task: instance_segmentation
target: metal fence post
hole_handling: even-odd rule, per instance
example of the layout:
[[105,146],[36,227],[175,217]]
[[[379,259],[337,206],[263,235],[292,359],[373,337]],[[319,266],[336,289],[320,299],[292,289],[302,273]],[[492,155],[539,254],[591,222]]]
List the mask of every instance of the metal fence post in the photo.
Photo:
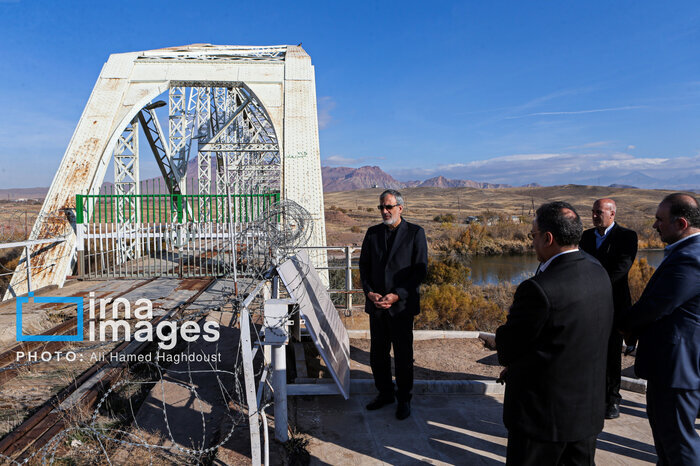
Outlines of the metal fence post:
[[28,293],[32,291],[31,274],[31,261],[29,245],[25,245],[26,262],[27,278],[27,289]]
[[272,383],[274,390],[274,407],[275,429],[275,438],[281,442],[285,442],[289,440],[288,431],[287,408],[286,353],[286,344],[272,346],[272,352],[273,378]]
[[349,245],[345,247],[346,257],[346,278],[345,282],[346,300],[346,308],[349,313],[352,309],[352,295],[351,291],[353,287],[352,284],[352,253],[354,249]]
[[243,363],[244,379],[248,409],[248,418],[250,430],[251,450],[251,464],[256,466],[261,464],[260,432],[259,415],[256,398],[251,337],[250,332],[249,311],[246,304],[245,304],[240,311],[239,323],[241,332],[241,345],[243,357]]

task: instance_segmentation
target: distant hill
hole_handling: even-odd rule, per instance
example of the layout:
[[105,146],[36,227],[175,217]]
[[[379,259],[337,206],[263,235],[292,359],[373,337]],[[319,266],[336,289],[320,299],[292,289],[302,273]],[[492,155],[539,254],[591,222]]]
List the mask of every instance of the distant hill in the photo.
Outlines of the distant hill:
[[34,199],[44,199],[48,191],[49,187],[36,187],[32,188],[20,188],[0,189],[0,200]]
[[[364,166],[359,168],[343,167],[322,167],[323,192],[337,192],[373,188],[394,189],[419,188],[458,188],[499,189],[512,188],[510,184],[499,184],[463,179],[450,179],[443,176],[438,176],[423,180],[400,181],[376,166]],[[606,185],[611,188],[650,189],[667,189],[696,192],[700,192],[698,178],[691,170],[689,176],[666,180],[652,177],[640,172],[630,172],[623,176],[615,177],[588,179],[576,183],[581,185],[598,186]],[[35,199],[43,199],[48,191],[49,187],[36,187],[32,188],[20,188],[0,189],[0,200]],[[167,189],[161,176],[141,180],[141,193],[166,193]],[[188,162],[187,177],[188,193],[197,192],[197,161],[195,157]],[[104,182],[101,189],[102,194],[113,192],[113,182]],[[537,183],[529,183],[519,186],[523,188],[538,188],[542,186]],[[215,179],[215,169],[212,165],[212,174]]]
[[397,189],[405,187],[405,184],[396,180],[377,166],[364,166],[356,169],[347,167],[322,167],[323,188],[325,192],[336,192],[378,187],[379,188],[388,188]]
[[689,175],[682,177],[675,177],[670,179],[664,178],[657,178],[638,171],[630,172],[623,175],[605,176],[575,180],[576,184],[587,185],[596,185],[614,187],[620,187],[640,189],[666,189],[684,191],[692,191],[700,188],[700,177],[693,173],[692,167],[689,167]]
[[496,184],[479,182],[471,180],[452,179],[448,179],[442,176],[438,176],[426,180],[416,186],[417,187],[439,187],[443,188],[454,187],[467,187],[485,189],[513,187],[511,185],[505,184]]
[[467,187],[484,189],[512,187],[506,184],[496,184],[479,182],[471,180],[449,179],[439,176],[422,181],[417,180],[404,182],[400,182],[376,166],[364,166],[359,168],[341,167],[322,167],[323,185],[325,192],[335,192],[371,188],[390,188],[394,189],[418,187],[436,187],[440,188]]

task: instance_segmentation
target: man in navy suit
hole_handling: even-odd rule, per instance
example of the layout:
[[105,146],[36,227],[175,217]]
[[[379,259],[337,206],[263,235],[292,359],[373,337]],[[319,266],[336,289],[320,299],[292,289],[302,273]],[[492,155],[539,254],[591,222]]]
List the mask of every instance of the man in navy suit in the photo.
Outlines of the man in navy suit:
[[[612,285],[615,315],[618,316],[631,306],[630,289],[628,283],[628,273],[634,261],[637,251],[638,239],[635,231],[620,226],[616,221],[616,204],[614,200],[607,198],[596,200],[592,208],[592,219],[594,227],[583,232],[579,246],[582,250],[596,258],[603,266],[608,274]],[[611,333],[608,347],[606,381],[606,419],[618,418],[620,414],[619,407],[620,401],[622,335],[616,331]]]
[[[427,244],[424,230],[419,226],[408,222],[401,217],[404,202],[400,192],[389,189],[380,195],[378,208],[382,216],[382,223],[369,228],[363,241],[359,265],[363,289],[366,297],[365,310],[369,315],[370,325],[370,365],[379,395],[365,407],[369,410],[378,409],[399,399],[395,417],[401,420],[410,416],[410,403],[413,384],[413,319],[420,311],[419,287],[427,274]],[[397,389],[395,394],[392,380],[390,351],[393,345]]]
[[532,231],[533,246],[540,262],[537,274],[518,286],[505,324],[496,330],[496,344],[499,362],[506,367],[503,377],[506,383],[503,413],[504,423],[508,430],[506,465],[535,466],[569,464],[594,464],[596,437],[603,427],[607,346],[613,323],[612,287],[606,272],[600,264],[579,251],[578,245],[583,229],[580,218],[571,205],[564,202],[554,202],[542,205],[537,211]]
[[654,227],[667,245],[664,259],[651,278],[638,302],[624,313],[618,324],[626,334],[638,336],[638,347],[635,364],[636,375],[647,380],[647,410],[660,465],[700,465],[700,438],[694,426],[700,407],[700,205],[692,195],[677,193],[665,197],[658,207]]

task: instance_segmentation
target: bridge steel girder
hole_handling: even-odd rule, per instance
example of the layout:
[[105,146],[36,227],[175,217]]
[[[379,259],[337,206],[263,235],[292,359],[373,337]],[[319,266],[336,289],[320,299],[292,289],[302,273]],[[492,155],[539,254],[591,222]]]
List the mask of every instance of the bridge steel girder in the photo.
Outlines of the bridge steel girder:
[[[111,55],[102,70],[53,180],[38,219],[53,218],[51,222],[37,220],[31,232],[30,239],[50,238],[68,229],[67,240],[50,248],[30,247],[33,288],[39,288],[51,285],[62,286],[75,258],[76,239],[74,221],[75,197],[76,193],[98,193],[119,137],[127,126],[149,102],[173,87],[217,87],[244,84],[252,91],[267,113],[277,135],[282,165],[282,197],[297,202],[311,214],[314,226],[308,246],[325,246],[325,229],[314,69],[309,56],[300,46],[275,46],[265,47],[197,45]],[[27,294],[26,271],[17,269],[12,278],[4,299]],[[326,253],[318,253],[311,259],[318,268],[326,265]],[[187,131],[178,115],[173,115],[178,132]],[[62,213],[62,223],[57,225],[55,213]]]

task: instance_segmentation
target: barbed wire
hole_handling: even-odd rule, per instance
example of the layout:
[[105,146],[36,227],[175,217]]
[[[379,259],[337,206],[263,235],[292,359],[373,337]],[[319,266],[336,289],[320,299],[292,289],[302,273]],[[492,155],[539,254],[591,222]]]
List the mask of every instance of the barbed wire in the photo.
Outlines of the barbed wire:
[[[242,349],[243,339],[240,338],[231,371],[207,360],[207,369],[192,367],[194,361],[185,357],[185,369],[159,362],[164,351],[157,349],[154,360],[127,364],[129,377],[118,381],[103,393],[88,419],[75,421],[21,461],[0,454],[5,461],[19,465],[35,461],[50,465],[64,457],[90,458],[91,462],[113,464],[119,454],[137,455],[140,450],[146,453],[138,459],[154,463],[159,455],[165,455],[165,460],[175,463],[200,463],[228,442],[240,428],[247,427],[248,417],[243,413],[247,408],[263,414],[272,401],[264,397],[260,406],[248,407],[241,381],[243,372]],[[302,246],[306,246],[312,234],[313,220],[309,212],[293,201],[282,201],[271,206],[261,218],[237,232],[230,247],[235,248],[235,242],[250,236],[260,239],[254,248],[244,250],[238,260],[246,265],[246,278],[239,278],[237,287],[223,286],[218,290],[221,295],[217,303],[189,312],[185,309],[181,315],[166,320],[178,324],[210,318],[214,312],[231,317],[231,327],[240,319],[243,300],[271,278],[274,268],[286,260]],[[149,433],[139,425],[138,415],[139,409],[132,398],[128,397],[129,429],[109,426],[107,404],[122,392],[137,387],[147,388],[150,397],[160,398],[161,406],[157,409],[162,417],[163,433],[168,444],[161,444],[152,440]],[[201,438],[190,445],[184,445],[174,432],[168,415],[167,392],[175,387],[185,390],[193,401],[187,406],[202,425]],[[257,318],[264,315],[262,300],[256,300],[249,306],[252,340],[261,348],[264,343],[258,330],[261,323]],[[254,371],[257,379],[267,373],[268,379],[261,382],[267,387],[273,370],[263,351],[259,351]],[[203,400],[201,382],[204,376],[213,376],[218,396],[218,400]],[[84,353],[120,343],[114,341],[74,348],[74,351]],[[279,326],[279,331],[289,323],[300,310],[295,304]],[[221,413],[213,429],[205,413],[207,409]],[[41,363],[41,361],[16,363],[1,369],[0,372]],[[201,349],[196,353],[189,341],[183,354],[207,354]],[[147,380],[136,380],[133,375],[142,372],[152,375]],[[210,354],[221,354],[220,341],[216,341]],[[306,293],[303,282],[299,280],[295,294]],[[221,283],[232,278],[231,269]]]

